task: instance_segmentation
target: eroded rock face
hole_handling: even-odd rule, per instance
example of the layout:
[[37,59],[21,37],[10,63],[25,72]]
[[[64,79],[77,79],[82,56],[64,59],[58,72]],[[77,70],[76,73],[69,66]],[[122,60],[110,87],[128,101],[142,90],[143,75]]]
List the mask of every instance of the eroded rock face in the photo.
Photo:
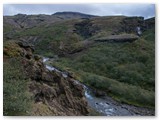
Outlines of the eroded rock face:
[[46,69],[45,66],[39,56],[35,55],[32,54],[33,50],[33,46],[28,45],[23,43],[18,42],[14,44],[17,44],[21,50],[19,52],[21,53],[19,54],[22,58],[22,61],[26,74],[31,80],[29,83],[29,90],[32,95],[32,99],[34,100],[33,109],[30,113],[32,114],[30,115],[56,115],[63,116],[61,115],[73,116],[77,115],[75,116],[87,115],[88,113],[88,107],[87,102],[84,96],[84,90],[82,86],[75,83],[73,79],[68,77],[69,78],[63,78],[61,74],[57,73],[56,71],[52,71],[52,72]]
[[144,22],[144,18],[142,17],[126,17],[126,19],[125,17],[121,23],[121,27],[120,30],[119,28],[120,32],[131,33],[136,33],[136,29],[138,25],[143,31],[144,26],[145,26]]
[[98,27],[93,25],[92,21],[88,19],[86,19],[82,21],[78,23],[77,23],[74,25],[76,30],[74,31],[78,34],[79,34],[86,39],[87,38],[91,37],[92,36],[98,31],[99,31],[99,28]]
[[82,92],[84,92],[82,87],[74,84],[74,81],[70,80],[71,79],[65,80],[66,79],[59,77],[61,76],[56,76],[56,77],[51,80],[53,81],[47,81],[39,82],[35,81],[30,84],[30,92],[32,92],[34,97],[35,103],[36,104],[40,104],[40,103],[48,106],[53,114],[54,115],[87,115],[88,113],[87,107],[87,103],[83,95],[84,93]]
[[118,35],[112,35],[100,38],[99,38],[94,41],[99,42],[114,42],[119,43],[128,42],[132,42],[138,39],[139,37],[137,35],[131,34],[122,34]]

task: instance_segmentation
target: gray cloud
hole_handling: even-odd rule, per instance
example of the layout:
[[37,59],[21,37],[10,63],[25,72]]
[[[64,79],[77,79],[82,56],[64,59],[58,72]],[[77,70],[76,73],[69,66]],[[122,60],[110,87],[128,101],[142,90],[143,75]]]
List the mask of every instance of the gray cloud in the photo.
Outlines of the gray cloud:
[[14,15],[19,13],[26,14],[52,14],[56,12],[69,11],[80,12],[88,14],[104,16],[111,15],[116,15],[135,16],[142,16],[146,18],[152,17],[155,16],[155,5],[153,4],[4,4],[3,7],[3,14],[6,15]]

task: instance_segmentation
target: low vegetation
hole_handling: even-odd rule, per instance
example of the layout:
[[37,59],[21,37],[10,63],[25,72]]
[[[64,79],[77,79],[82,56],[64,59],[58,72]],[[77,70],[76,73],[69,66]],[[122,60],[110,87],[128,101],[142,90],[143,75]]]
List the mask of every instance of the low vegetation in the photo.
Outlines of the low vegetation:
[[81,37],[75,33],[70,32],[73,28],[72,29],[73,25],[68,24],[68,22],[65,23],[61,24],[63,23],[52,24],[49,26],[42,25],[37,27],[35,27],[28,29],[23,30],[16,33],[14,35],[15,38],[20,38],[25,36],[29,36],[36,37],[38,36],[38,40],[34,42],[32,41],[35,46],[35,53],[50,57],[52,56],[52,57],[56,54],[60,55],[63,54],[71,52],[80,47],[82,47],[77,43],[82,40],[82,37]]
[[141,88],[141,87],[130,85],[125,83],[119,82],[114,79],[106,78],[108,77],[99,76],[95,74],[87,73],[83,73],[81,77],[82,80],[84,80],[83,82],[88,85],[99,90],[102,90],[106,92],[106,93],[114,98],[119,101],[123,102],[140,106],[146,106],[151,107],[155,105],[154,98],[154,93],[153,91],[149,91]]
[[108,90],[110,95],[121,101],[147,107],[154,107],[155,81],[155,62],[154,35],[154,29],[150,30],[150,35],[147,30],[138,40],[132,43],[100,43],[90,48],[83,54],[81,54],[73,59],[67,58],[62,58],[53,64],[56,66],[58,66],[62,69],[69,69],[73,72],[78,73],[82,82],[86,83],[90,86],[107,92]]
[[4,71],[3,92],[3,104],[4,108],[3,109],[3,114],[9,116],[15,116],[24,115],[28,115],[28,113],[31,107],[30,95],[29,95],[27,85],[28,84],[27,81],[28,81],[23,71],[20,60],[17,58],[12,58],[4,61]]
[[11,57],[16,57],[20,56],[21,49],[20,48],[15,42],[14,40],[9,40],[11,41],[5,41],[3,47],[4,47],[3,51],[4,55]]

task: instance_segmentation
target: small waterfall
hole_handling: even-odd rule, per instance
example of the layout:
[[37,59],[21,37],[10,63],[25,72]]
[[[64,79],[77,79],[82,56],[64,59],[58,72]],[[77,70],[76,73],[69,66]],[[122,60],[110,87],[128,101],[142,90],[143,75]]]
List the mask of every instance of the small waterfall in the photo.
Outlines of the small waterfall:
[[139,37],[142,33],[141,28],[142,27],[137,26],[136,31]]

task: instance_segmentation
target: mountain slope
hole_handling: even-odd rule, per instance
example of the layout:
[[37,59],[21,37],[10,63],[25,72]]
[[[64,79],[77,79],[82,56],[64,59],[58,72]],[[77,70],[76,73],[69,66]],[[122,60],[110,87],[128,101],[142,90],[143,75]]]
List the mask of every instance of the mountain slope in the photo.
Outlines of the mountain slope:
[[[76,79],[90,86],[94,91],[95,95],[101,96],[108,95],[121,102],[145,107],[154,108],[155,104],[155,18],[145,20],[141,17],[113,16],[101,16],[103,17],[89,15],[73,12],[59,12],[52,15],[26,15],[4,16],[4,25],[4,54],[8,56],[19,55],[16,51],[20,50],[16,44],[14,50],[10,53],[7,52],[10,47],[6,47],[5,44],[12,41],[19,41],[22,43],[33,45],[35,53],[46,57],[50,57],[54,59],[49,63],[66,72]],[[78,115],[87,114],[87,112],[78,111],[78,108],[74,108],[67,113],[63,112],[63,114],[70,115],[72,110],[75,109],[79,112],[74,114]],[[139,27],[142,34],[138,34],[137,27]],[[64,106],[59,103],[62,109]],[[68,86],[69,83],[63,83]],[[59,96],[63,98],[67,96]],[[58,112],[62,112],[59,108]],[[60,87],[65,88],[65,85]],[[73,88],[71,87],[67,90],[71,89]],[[43,87],[42,85],[39,90]],[[78,102],[76,104],[78,107]]]
[[[11,24],[8,20],[5,20],[4,25],[5,32],[4,33],[4,39],[20,39],[26,41],[35,45],[37,52],[37,53],[44,52],[40,54],[50,55],[54,55],[53,52],[61,56],[62,55],[66,55],[70,53],[73,53],[73,51],[80,51],[78,50],[88,47],[80,41],[88,39],[86,40],[92,41],[96,39],[101,37],[105,37],[109,35],[115,35],[123,33],[129,33],[136,34],[135,29],[141,22],[144,22],[142,18],[134,17],[128,18],[123,16],[107,17],[92,17],[89,19],[72,19],[62,20],[58,18],[55,22],[52,18],[57,18],[56,15],[59,14],[63,14],[61,15],[67,14],[68,16],[68,13],[58,13],[55,15],[47,16],[43,15],[45,19],[44,21],[34,23],[36,18],[37,21],[41,18],[37,16],[26,16],[29,20],[26,19],[23,23],[27,25],[31,20],[34,24],[34,27],[19,29],[14,26],[14,24],[10,25]],[[16,16],[11,17],[13,18],[4,17],[4,19],[11,19],[14,20],[18,18],[19,21],[22,21],[20,16],[25,16],[27,15],[18,15]],[[80,13],[75,13],[77,16],[77,14],[82,17],[83,15],[79,14]],[[126,30],[130,27],[130,31]],[[52,21],[53,22],[48,22],[48,21]],[[10,26],[8,27],[9,24]]]

